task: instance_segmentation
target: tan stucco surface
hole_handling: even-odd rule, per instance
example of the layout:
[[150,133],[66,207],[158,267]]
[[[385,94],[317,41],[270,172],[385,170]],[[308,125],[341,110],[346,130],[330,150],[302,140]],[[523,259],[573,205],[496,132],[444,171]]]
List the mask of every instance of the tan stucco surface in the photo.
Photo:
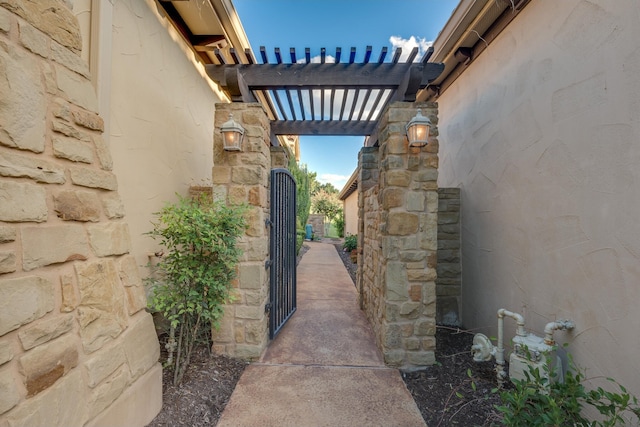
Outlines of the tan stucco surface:
[[358,193],[359,192],[355,191],[344,200],[344,207],[343,205],[345,220],[345,235],[358,235]]
[[462,209],[463,325],[495,336],[497,309],[502,307],[524,314],[528,328],[541,336],[545,323],[562,318],[572,318],[578,327],[571,333],[557,332],[557,340],[570,343],[569,349],[578,364],[589,369],[589,376],[612,376],[638,395],[640,391],[640,367],[638,363],[640,319],[636,304],[640,301],[640,167],[640,11],[635,0],[569,1],[556,2],[532,1],[438,100],[440,109],[440,187],[461,187]]
[[119,190],[129,222],[132,240],[132,251],[141,266],[148,262],[147,253],[157,251],[155,242],[142,234],[151,230],[152,213],[157,211],[168,201],[176,201],[176,193],[186,196],[190,185],[210,185],[213,162],[213,128],[214,104],[220,101],[208,82],[188,59],[192,55],[173,39],[174,31],[165,29],[159,20],[153,1],[126,0],[115,2],[113,10],[113,44],[109,134],[115,172],[120,182]]

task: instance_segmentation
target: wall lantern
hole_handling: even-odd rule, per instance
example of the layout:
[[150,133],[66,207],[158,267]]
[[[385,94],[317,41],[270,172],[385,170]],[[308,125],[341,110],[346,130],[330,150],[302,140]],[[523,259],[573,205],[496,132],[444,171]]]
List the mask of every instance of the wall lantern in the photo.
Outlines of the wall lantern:
[[245,130],[239,123],[234,120],[232,114],[229,115],[229,120],[222,125],[221,128],[224,144],[224,151],[240,151],[243,149],[241,147],[245,131]]
[[427,145],[431,125],[431,121],[421,113],[421,109],[418,109],[416,116],[412,118],[406,126],[406,131],[410,147],[422,147]]

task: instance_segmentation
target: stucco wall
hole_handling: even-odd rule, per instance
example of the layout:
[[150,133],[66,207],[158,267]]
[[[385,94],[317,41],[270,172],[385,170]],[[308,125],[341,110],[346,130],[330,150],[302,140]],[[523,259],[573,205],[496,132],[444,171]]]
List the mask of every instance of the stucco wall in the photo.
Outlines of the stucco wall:
[[345,235],[357,235],[358,231],[358,195],[357,191],[355,191],[344,200],[343,208],[344,212],[345,220]]
[[157,211],[168,201],[174,201],[177,193],[186,196],[190,185],[210,184],[213,164],[213,130],[214,104],[221,101],[207,80],[190,60],[192,53],[184,50],[173,29],[166,29],[166,20],[160,19],[153,0],[118,0],[113,5],[113,25],[109,137],[114,163],[114,170],[121,184],[120,193],[129,221],[132,239],[132,252],[141,266],[148,262],[147,254],[158,250],[155,242],[143,234],[151,229],[152,213]]
[[619,379],[636,394],[640,393],[640,367],[638,363],[640,319],[636,306],[640,298],[640,228],[637,216],[640,211],[640,18],[636,0],[566,1],[556,2],[533,1],[439,99],[441,143],[440,187],[461,187],[462,208],[463,325],[495,335],[496,310],[502,307],[525,314],[527,328],[541,334],[546,322],[560,318],[573,318],[578,328],[572,333],[557,332],[559,342],[568,342],[578,364],[588,368],[591,377],[601,374]]

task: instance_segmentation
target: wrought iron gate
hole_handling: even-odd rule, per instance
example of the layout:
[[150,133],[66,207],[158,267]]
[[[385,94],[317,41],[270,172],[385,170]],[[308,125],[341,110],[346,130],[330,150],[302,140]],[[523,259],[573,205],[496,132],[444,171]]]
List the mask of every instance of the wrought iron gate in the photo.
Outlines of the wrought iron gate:
[[296,310],[296,185],[293,176],[285,169],[272,169],[271,174],[270,223],[271,227],[270,234],[270,302],[269,306],[270,312],[270,338],[273,339]]

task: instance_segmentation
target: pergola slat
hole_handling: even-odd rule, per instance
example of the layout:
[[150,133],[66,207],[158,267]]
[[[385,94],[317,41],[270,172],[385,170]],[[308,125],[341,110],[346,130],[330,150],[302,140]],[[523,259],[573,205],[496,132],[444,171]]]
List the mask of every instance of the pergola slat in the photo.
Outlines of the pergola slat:
[[392,63],[398,63],[402,52],[402,48],[401,47],[397,47],[392,60]]
[[383,63],[385,58],[387,54],[388,49],[386,46],[382,48],[381,53],[378,60],[378,63],[381,64]]
[[261,56],[263,63],[264,64],[268,64],[268,59],[266,51],[266,48],[263,46],[261,46],[260,49]]
[[367,63],[369,63],[371,56],[372,50],[372,46],[367,46],[366,48],[364,60],[363,62],[366,64]]
[[348,89],[344,89],[343,98],[341,107],[340,111],[339,120],[343,120],[346,104],[349,92],[349,90]]
[[342,48],[338,47],[336,49],[336,56],[335,54],[336,59],[335,63],[340,63],[341,55],[341,49]]
[[406,62],[409,63],[413,63],[416,56],[417,56],[418,52],[418,47],[414,47],[410,53],[408,58]]
[[356,52],[356,48],[355,47],[351,47],[350,55],[349,59],[349,63],[351,64],[354,63],[355,59]]
[[296,52],[294,47],[290,48],[290,51],[291,63],[295,63],[297,62],[296,57]]

